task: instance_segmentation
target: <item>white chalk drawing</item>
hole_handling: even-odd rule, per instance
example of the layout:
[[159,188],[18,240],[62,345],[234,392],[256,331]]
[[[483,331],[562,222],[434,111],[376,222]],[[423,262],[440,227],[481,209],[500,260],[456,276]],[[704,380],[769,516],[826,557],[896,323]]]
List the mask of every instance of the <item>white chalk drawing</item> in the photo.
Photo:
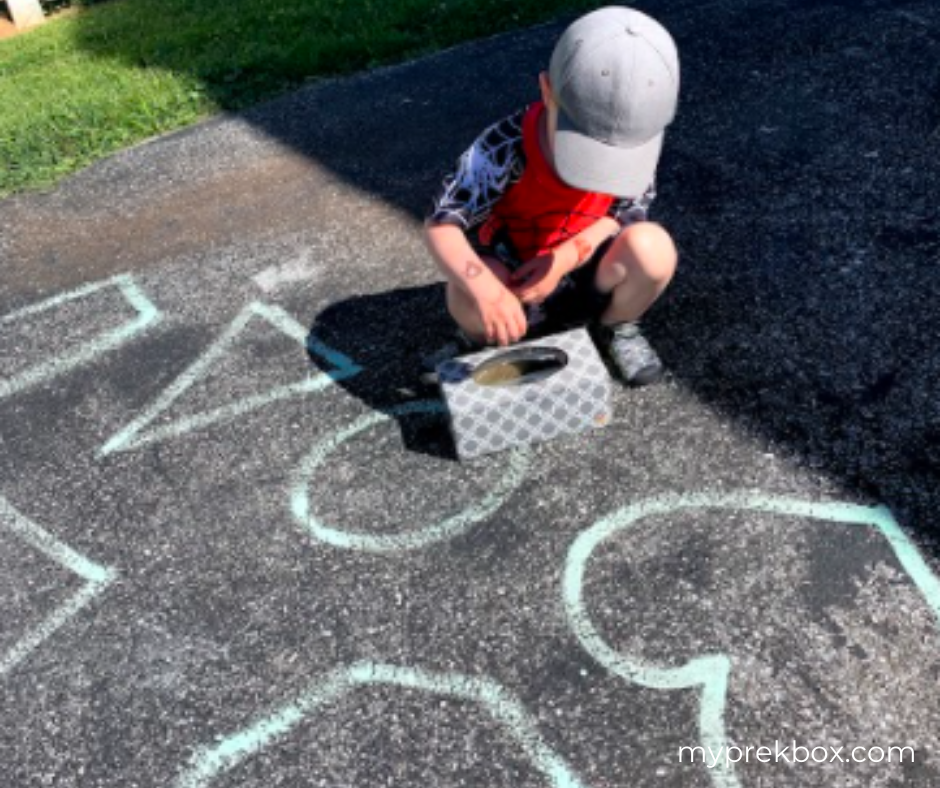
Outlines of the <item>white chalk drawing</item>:
[[324,523],[313,513],[309,495],[310,477],[341,444],[360,433],[393,417],[416,413],[442,413],[444,409],[440,401],[415,401],[390,409],[386,413],[378,412],[362,417],[349,426],[338,431],[319,443],[306,455],[293,475],[291,490],[291,509],[298,522],[303,525],[313,538],[336,547],[371,552],[393,553],[422,548],[458,535],[493,514],[522,483],[528,470],[529,452],[526,448],[517,449],[509,454],[508,467],[494,487],[480,500],[442,521],[404,533],[381,535],[359,533]]
[[[838,503],[811,502],[756,493],[741,492],[674,495],[647,499],[620,509],[600,520],[578,536],[568,553],[563,580],[563,598],[570,625],[583,648],[607,670],[625,680],[646,687],[665,690],[698,688],[701,694],[698,721],[700,744],[714,752],[728,745],[725,726],[728,681],[733,665],[729,654],[722,653],[700,656],[679,667],[661,668],[638,657],[618,652],[605,641],[594,625],[583,599],[583,587],[589,559],[599,544],[648,517],[696,509],[730,509],[788,515],[818,520],[874,528],[884,536],[899,562],[940,622],[940,583],[887,508]],[[708,771],[716,788],[741,788],[733,766],[721,764]]]
[[[99,456],[132,449],[151,443],[182,436],[192,431],[241,416],[275,402],[307,395],[324,389],[337,381],[350,378],[360,372],[361,368],[344,355],[328,347],[312,336],[292,317],[279,307],[254,301],[246,307],[200,357],[181,374],[138,416],[109,439],[99,451]],[[296,383],[279,386],[265,392],[242,398],[233,403],[171,421],[155,427],[149,426],[169,408],[228,352],[236,339],[255,317],[264,320],[332,365],[333,369],[327,372],[309,375]]]
[[[587,612],[582,595],[587,565],[596,547],[609,538],[648,517],[696,509],[731,509],[795,516],[815,520],[874,528],[885,538],[897,559],[940,622],[940,583],[887,508],[832,502],[814,502],[749,492],[675,495],[652,498],[622,508],[594,524],[577,538],[568,553],[563,580],[564,606],[576,637],[587,652],[611,673],[631,682],[659,690],[700,689],[699,741],[714,752],[727,744],[724,720],[728,679],[733,665],[730,656],[722,653],[699,657],[680,667],[663,668],[615,651],[601,637]],[[217,738],[216,743],[198,750],[178,778],[174,788],[206,788],[219,777],[291,733],[303,721],[314,716],[323,707],[340,700],[362,686],[392,686],[454,697],[478,703],[505,729],[554,788],[588,788],[571,766],[544,742],[533,719],[514,696],[491,678],[429,672],[418,668],[366,662],[335,669],[312,684],[301,695],[235,733]],[[708,771],[716,788],[741,788],[733,768],[722,764]]]
[[51,534],[23,515],[6,500],[0,496],[0,527],[9,531],[26,543],[60,565],[74,573],[85,581],[84,585],[67,600],[19,639],[6,654],[0,653],[0,677],[5,676],[116,579],[117,573],[114,569],[96,564],[57,539]]
[[286,735],[306,718],[316,714],[323,707],[340,700],[359,688],[375,686],[415,690],[477,703],[503,728],[531,762],[547,779],[553,788],[585,788],[584,784],[563,759],[540,736],[536,723],[514,695],[492,679],[452,673],[442,673],[381,663],[362,662],[334,670],[316,681],[297,698],[238,732],[217,740],[218,744],[198,750],[175,784],[175,788],[205,788],[216,778]]
[[14,323],[28,317],[53,310],[62,305],[91,295],[109,287],[116,287],[137,313],[134,318],[117,327],[106,331],[76,347],[67,347],[67,342],[62,343],[61,354],[23,370],[7,378],[0,378],[0,398],[7,397],[65,374],[124,344],[136,335],[158,322],[161,316],[159,311],[142,293],[129,275],[120,275],[101,282],[91,284],[15,311],[0,318],[0,327]]
[[[677,667],[664,667],[612,648],[595,626],[584,599],[584,584],[591,557],[600,544],[649,517],[703,509],[723,509],[794,516],[822,522],[862,526],[880,532],[940,624],[940,582],[887,508],[835,502],[814,502],[753,492],[721,493],[706,492],[657,496],[630,504],[600,519],[575,539],[566,558],[562,587],[564,609],[574,635],[587,653],[609,672],[627,682],[658,690],[697,690],[699,744],[715,753],[729,745],[725,721],[729,681],[734,665],[729,653],[702,654]],[[280,307],[255,301],[247,305],[205,351],[137,416],[109,439],[98,452],[102,456],[185,435],[193,431],[240,417],[270,404],[315,393],[363,371],[350,358],[320,342]],[[303,720],[363,687],[391,687],[441,695],[479,704],[509,735],[554,788],[587,788],[574,771],[540,736],[536,723],[516,697],[493,679],[375,662],[361,662],[336,668],[313,683],[303,694],[266,716],[200,750],[178,778],[175,788],[201,788],[288,734]],[[459,535],[496,513],[522,484],[529,469],[530,449],[522,448],[506,453],[506,469],[483,498],[439,522],[395,534],[369,534],[322,522],[314,512],[311,478],[343,443],[398,416],[445,412],[440,400],[412,402],[363,416],[316,443],[291,475],[289,504],[293,517],[313,539],[336,548],[390,554],[424,548]],[[225,356],[251,321],[262,319],[328,363],[332,369],[212,409],[154,424]],[[123,324],[0,381],[0,400],[63,375],[122,345],[162,319],[160,313],[126,274],[71,291],[0,317],[0,328],[48,311],[115,286],[137,315]],[[85,581],[82,586],[0,656],[0,678],[4,678],[118,578],[117,570],[95,563],[66,545],[0,497],[0,527]],[[732,764],[721,762],[708,772],[715,788],[743,788]]]
[[319,276],[322,266],[321,257],[313,254],[311,250],[305,250],[296,257],[283,263],[269,266],[251,277],[252,281],[265,293],[270,293],[287,285],[295,285],[300,282],[310,282]]

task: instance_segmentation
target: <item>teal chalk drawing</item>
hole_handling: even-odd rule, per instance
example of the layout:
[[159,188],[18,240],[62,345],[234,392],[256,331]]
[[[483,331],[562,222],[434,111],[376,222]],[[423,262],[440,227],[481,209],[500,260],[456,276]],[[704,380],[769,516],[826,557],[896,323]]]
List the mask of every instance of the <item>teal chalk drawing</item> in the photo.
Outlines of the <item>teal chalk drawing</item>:
[[405,533],[376,535],[353,532],[325,524],[312,513],[309,494],[310,478],[313,474],[341,444],[360,433],[393,417],[416,413],[444,413],[443,405],[439,401],[423,400],[395,407],[384,413],[378,412],[363,417],[319,443],[306,455],[293,475],[291,490],[291,509],[294,516],[315,539],[339,548],[381,553],[393,553],[422,548],[434,543],[456,536],[493,514],[521,484],[528,470],[529,454],[525,448],[510,453],[508,468],[493,488],[480,500],[456,514],[432,525]]
[[[292,317],[279,307],[254,301],[246,307],[206,351],[165,389],[142,413],[109,439],[99,451],[99,456],[132,449],[151,443],[181,436],[216,423],[230,420],[276,402],[320,391],[337,381],[350,378],[361,372],[361,368],[344,355],[307,336],[307,331]],[[251,321],[256,318],[264,320],[333,366],[329,372],[309,376],[298,382],[277,387],[266,392],[242,398],[233,403],[189,416],[148,429],[153,422],[166,411],[228,352],[232,344]]]
[[446,696],[479,704],[494,720],[501,724],[531,762],[549,781],[554,788],[586,788],[574,771],[540,736],[535,722],[515,696],[492,679],[452,673],[441,673],[380,663],[361,662],[334,670],[310,686],[299,698],[236,733],[222,739],[214,746],[199,750],[175,783],[176,788],[204,788],[220,775],[232,769],[288,734],[302,721],[328,705],[342,699],[359,687],[388,686]]
[[116,579],[117,573],[114,569],[96,564],[64,544],[18,511],[4,498],[0,497],[0,528],[5,528],[23,541],[49,558],[82,578],[86,582],[80,589],[41,622],[30,630],[6,654],[0,654],[0,677],[5,676]]
[[0,380],[0,399],[22,391],[67,373],[118,347],[157,322],[161,316],[159,311],[142,293],[129,275],[120,275],[98,283],[94,283],[10,313],[0,318],[0,328],[28,317],[50,311],[66,303],[86,297],[109,287],[117,287],[126,300],[138,312],[135,317],[116,328],[106,331],[74,348],[67,349],[61,355]]
[[[609,646],[592,623],[583,599],[583,584],[588,561],[598,545],[615,534],[626,531],[645,518],[688,510],[722,508],[794,516],[845,524],[873,527],[884,536],[899,562],[940,622],[940,583],[886,507],[868,507],[844,503],[819,503],[754,493],[743,492],[724,494],[703,493],[652,498],[625,507],[603,518],[578,536],[568,553],[563,580],[564,605],[572,628],[579,642],[597,662],[622,679],[650,688],[666,690],[700,688],[699,728],[700,744],[715,751],[728,744],[725,726],[728,682],[732,667],[732,658],[723,653],[699,657],[674,669],[658,667],[639,658],[619,653]],[[741,788],[732,766],[720,766],[709,770],[715,788]]]

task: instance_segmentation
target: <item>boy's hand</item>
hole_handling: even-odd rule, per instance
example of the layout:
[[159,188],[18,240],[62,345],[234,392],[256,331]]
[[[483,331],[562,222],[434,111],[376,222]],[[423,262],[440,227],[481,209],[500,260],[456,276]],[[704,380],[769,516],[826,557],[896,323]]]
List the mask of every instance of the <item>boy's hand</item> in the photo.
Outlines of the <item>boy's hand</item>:
[[555,290],[567,272],[552,252],[534,258],[523,265],[513,274],[510,283],[511,289],[522,303],[529,304],[539,304],[546,300]]
[[525,334],[528,328],[526,318],[520,302],[512,292],[498,280],[494,279],[493,285],[475,298],[476,306],[485,332],[485,336],[488,343],[506,346],[520,340]]

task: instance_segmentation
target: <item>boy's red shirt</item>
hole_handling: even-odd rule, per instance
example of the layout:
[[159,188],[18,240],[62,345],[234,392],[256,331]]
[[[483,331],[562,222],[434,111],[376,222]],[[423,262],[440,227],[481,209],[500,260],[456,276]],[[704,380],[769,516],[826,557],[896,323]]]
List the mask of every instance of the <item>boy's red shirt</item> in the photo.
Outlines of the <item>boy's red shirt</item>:
[[652,182],[643,194],[613,197],[574,189],[559,179],[544,156],[539,139],[539,127],[544,105],[539,101],[491,125],[461,155],[454,170],[446,176],[426,215],[426,221],[432,225],[446,224],[461,227],[479,253],[497,256],[505,262],[518,264],[547,251],[604,216],[612,217],[622,226],[647,219],[649,207],[657,195]]
[[539,127],[545,108],[541,101],[529,106],[523,118],[522,133],[526,166],[520,180],[511,186],[494,206],[490,215],[480,228],[478,237],[483,245],[490,245],[499,231],[504,230],[508,235],[517,256],[524,261],[545,253],[610,214],[615,197],[577,189],[566,184],[558,177],[544,156],[539,138]]

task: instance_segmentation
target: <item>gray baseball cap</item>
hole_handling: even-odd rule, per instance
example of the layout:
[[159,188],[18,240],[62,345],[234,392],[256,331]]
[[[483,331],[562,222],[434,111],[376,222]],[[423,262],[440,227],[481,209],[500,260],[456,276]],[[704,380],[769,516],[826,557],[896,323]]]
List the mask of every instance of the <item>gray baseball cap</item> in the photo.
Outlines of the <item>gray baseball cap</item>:
[[564,181],[577,188],[619,196],[639,196],[653,181],[662,146],[664,130],[675,116],[679,85],[679,65],[676,45],[668,32],[657,21],[634,9],[616,6],[603,8],[583,16],[567,28],[556,45],[551,58],[549,76],[559,111],[553,154],[556,171]]

